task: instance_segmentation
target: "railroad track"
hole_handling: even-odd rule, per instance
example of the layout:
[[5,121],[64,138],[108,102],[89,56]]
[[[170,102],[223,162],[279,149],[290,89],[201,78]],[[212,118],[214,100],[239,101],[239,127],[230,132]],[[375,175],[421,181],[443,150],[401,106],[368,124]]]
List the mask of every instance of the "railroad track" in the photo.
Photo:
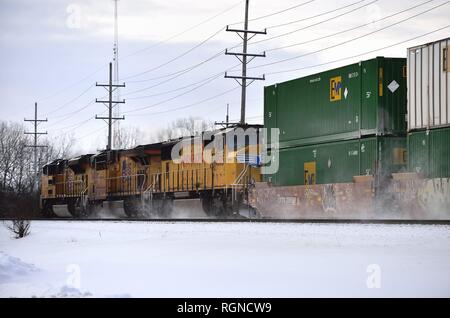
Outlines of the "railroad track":
[[[26,220],[32,221],[79,222],[134,222],[138,223],[142,222],[155,223],[265,223],[304,224],[308,223],[321,224],[377,224],[418,225],[450,225],[450,220],[412,220],[390,219],[383,220],[379,219],[259,219],[237,218],[231,218],[227,219],[221,218],[203,218],[199,219],[189,218],[164,218],[158,219],[128,218],[124,219],[112,218],[87,218],[83,219],[65,218],[34,218]],[[0,221],[11,221],[16,220],[11,218],[4,218]]]

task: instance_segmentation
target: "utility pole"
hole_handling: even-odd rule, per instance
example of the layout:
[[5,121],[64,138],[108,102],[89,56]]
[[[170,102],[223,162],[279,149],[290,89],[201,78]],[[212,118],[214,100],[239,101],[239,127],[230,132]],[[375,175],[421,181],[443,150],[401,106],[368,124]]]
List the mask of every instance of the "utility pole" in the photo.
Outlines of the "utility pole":
[[112,71],[112,63],[109,63],[109,84],[100,84],[96,83],[96,87],[104,87],[108,91],[109,97],[108,101],[102,101],[96,99],[96,103],[103,103],[108,109],[108,117],[100,117],[96,115],[95,119],[99,119],[107,121],[108,126],[108,139],[107,150],[112,150],[112,135],[113,121],[124,120],[125,118],[124,116],[120,117],[113,117],[113,109],[116,105],[125,103],[125,100],[121,101],[113,101],[113,94],[116,89],[120,87],[125,87],[125,83],[120,85],[118,84],[113,84]]
[[[243,51],[234,53],[235,52],[229,52],[226,48],[225,55],[233,55],[237,57],[242,64],[242,76],[230,76],[225,72],[225,78],[231,78],[236,80],[242,88],[241,93],[241,111],[240,124],[245,125],[246,97],[246,90],[248,86],[256,80],[265,80],[265,74],[261,77],[251,77],[247,76],[247,64],[251,62],[254,58],[259,57],[266,57],[266,53],[260,54],[256,54],[248,53],[248,41],[258,34],[267,34],[267,30],[261,31],[252,31],[248,30],[249,14],[249,0],[246,0],[245,7],[245,12],[244,29],[230,29],[228,25],[226,31],[230,32],[234,32],[238,34],[243,41]],[[249,33],[251,35],[249,38]]]
[[234,125],[238,125],[240,123],[231,123],[229,120],[229,104],[227,104],[227,111],[226,118],[225,122],[221,121],[222,122],[215,122],[214,125],[219,126],[221,126],[227,128]]
[[[114,45],[113,50],[114,72],[114,84],[117,85],[119,84],[119,54],[118,31],[118,0],[114,0]],[[120,121],[116,121],[114,126],[113,139],[113,144],[116,149],[119,146],[120,136]],[[115,107],[114,117],[120,117],[120,104]],[[120,91],[118,88],[115,93],[116,93],[114,97],[116,100],[120,100]]]
[[38,151],[37,153],[38,148],[46,148],[49,146],[43,145],[38,145],[38,137],[41,135],[47,135],[47,132],[38,132],[38,125],[42,122],[46,122],[49,120],[47,119],[38,119],[38,114],[37,103],[35,103],[35,110],[34,119],[24,119],[25,122],[32,122],[34,125],[34,131],[32,132],[24,132],[25,135],[34,135],[34,141],[33,145],[29,145],[26,147],[34,148],[34,176],[35,186],[39,183],[37,182],[38,178],[38,169],[39,165],[38,160]]
[[229,121],[229,104],[227,104],[227,109],[226,122],[226,126],[228,129]]

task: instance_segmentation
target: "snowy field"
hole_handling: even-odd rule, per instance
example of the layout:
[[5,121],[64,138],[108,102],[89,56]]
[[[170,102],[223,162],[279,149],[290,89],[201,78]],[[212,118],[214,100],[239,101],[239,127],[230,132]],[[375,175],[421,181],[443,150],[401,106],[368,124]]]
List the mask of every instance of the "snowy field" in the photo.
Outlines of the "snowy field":
[[6,228],[0,224],[0,297],[313,297],[317,296],[334,297],[431,296],[450,297],[450,226],[330,224],[173,223],[66,222],[40,222],[34,221],[31,236],[18,240],[12,239]]

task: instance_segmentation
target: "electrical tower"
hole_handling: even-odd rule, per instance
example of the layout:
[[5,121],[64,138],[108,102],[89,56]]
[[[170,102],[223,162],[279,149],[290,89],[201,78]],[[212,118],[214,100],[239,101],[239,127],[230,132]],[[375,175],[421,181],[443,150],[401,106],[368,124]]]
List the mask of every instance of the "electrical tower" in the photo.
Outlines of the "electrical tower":
[[124,120],[125,118],[124,116],[120,117],[113,117],[113,110],[117,105],[125,103],[125,100],[121,101],[113,101],[113,94],[116,89],[120,87],[125,87],[125,83],[120,85],[118,84],[113,84],[112,63],[109,63],[109,84],[100,84],[96,83],[96,87],[104,87],[108,92],[109,99],[106,101],[96,100],[96,103],[103,103],[108,109],[108,117],[100,117],[96,115],[95,119],[101,119],[106,121],[108,125],[108,139],[107,150],[112,150],[112,135],[113,121]]
[[[246,90],[248,86],[252,83],[257,80],[265,80],[265,74],[261,77],[251,77],[247,76],[247,64],[251,62],[254,58],[259,57],[266,57],[265,51],[263,54],[256,54],[248,53],[247,49],[248,47],[248,41],[258,34],[267,34],[267,30],[261,31],[252,31],[248,30],[249,14],[249,0],[246,0],[245,7],[245,12],[244,29],[230,29],[228,25],[225,31],[231,32],[235,32],[242,38],[243,42],[243,51],[234,53],[227,50],[225,52],[226,55],[233,55],[237,57],[242,64],[242,76],[230,76],[225,72],[225,78],[231,78],[236,80],[240,84],[242,88],[241,93],[241,111],[240,124],[245,125],[246,96]],[[249,33],[251,35],[249,38]]]
[[[118,0],[114,0],[114,43],[113,50],[114,72],[114,84],[117,85],[119,84],[119,54],[118,31]],[[120,140],[120,121],[117,120],[114,125],[113,138],[113,144],[114,148],[118,148]],[[116,105],[114,114],[115,118],[120,116],[120,105]],[[117,88],[115,92],[114,99],[119,101],[120,97],[120,90]]]
[[24,119],[25,122],[32,122],[34,125],[34,131],[32,132],[24,132],[25,135],[34,135],[34,141],[33,145],[27,145],[26,147],[34,148],[34,175],[35,187],[38,183],[37,181],[38,179],[39,172],[38,151],[37,153],[38,148],[46,148],[49,146],[45,145],[38,145],[38,137],[41,135],[47,135],[47,132],[38,132],[38,125],[43,122],[47,122],[49,120],[47,119],[38,119],[38,114],[37,103],[35,103],[35,110],[34,119]]

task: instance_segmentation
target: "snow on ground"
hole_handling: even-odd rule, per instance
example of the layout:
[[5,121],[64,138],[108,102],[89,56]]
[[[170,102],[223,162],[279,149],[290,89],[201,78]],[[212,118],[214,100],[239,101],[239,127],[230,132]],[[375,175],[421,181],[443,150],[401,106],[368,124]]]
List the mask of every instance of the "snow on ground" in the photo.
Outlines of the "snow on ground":
[[429,296],[450,297],[450,226],[416,225],[311,224],[241,223],[176,223],[80,222],[72,221],[44,222],[33,221],[31,236],[18,240],[13,239],[5,227],[0,225],[0,297],[7,297],[311,297],[315,296],[336,297]]

